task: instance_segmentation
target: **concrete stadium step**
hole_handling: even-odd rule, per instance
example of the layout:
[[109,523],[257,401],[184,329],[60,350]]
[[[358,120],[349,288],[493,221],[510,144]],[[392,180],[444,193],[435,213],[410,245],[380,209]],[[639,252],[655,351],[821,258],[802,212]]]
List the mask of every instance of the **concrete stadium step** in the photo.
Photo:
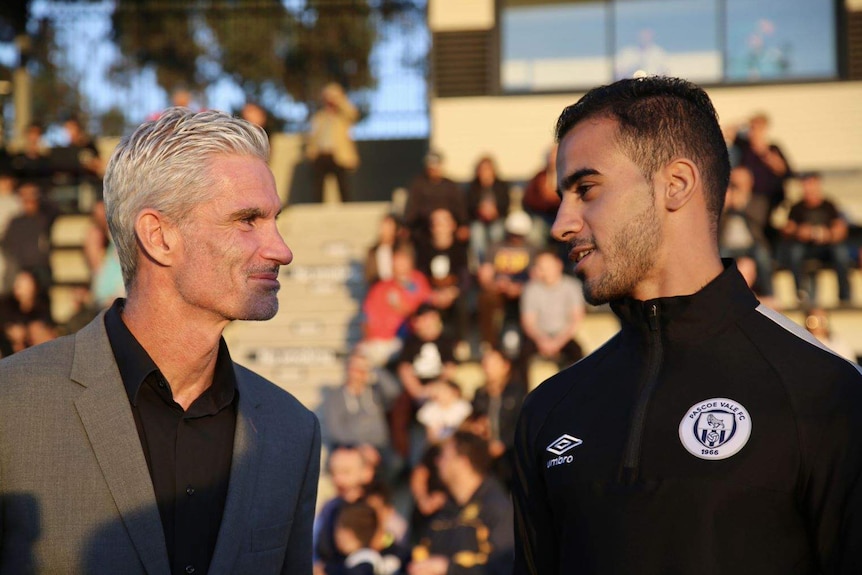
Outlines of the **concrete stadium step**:
[[50,264],[52,271],[54,282],[61,284],[88,284],[91,278],[90,271],[82,250],[75,248],[53,249],[50,254]]
[[88,215],[74,215],[70,214],[60,216],[55,220],[51,230],[51,244],[53,248],[73,247],[78,248],[83,246],[87,233],[91,225],[91,217]]
[[[777,308],[784,310],[793,310],[798,308],[800,304],[794,279],[790,271],[786,270],[778,270],[773,275],[773,285]],[[816,305],[828,309],[836,308],[839,304],[837,275],[834,270],[827,268],[816,271]],[[862,270],[852,269],[849,276],[852,298],[851,302],[854,307],[862,308]]]
[[80,290],[87,290],[86,287],[74,285],[54,285],[49,289],[51,304],[51,316],[56,323],[62,324],[68,321],[79,309],[79,303],[83,295]]

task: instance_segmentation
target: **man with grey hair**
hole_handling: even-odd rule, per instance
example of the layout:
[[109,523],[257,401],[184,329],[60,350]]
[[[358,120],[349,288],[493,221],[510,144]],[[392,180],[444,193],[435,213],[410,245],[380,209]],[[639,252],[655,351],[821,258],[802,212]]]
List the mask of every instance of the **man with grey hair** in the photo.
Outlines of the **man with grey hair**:
[[0,573],[110,572],[137,573],[274,573],[311,574],[311,534],[319,469],[320,432],[317,419],[288,393],[232,361],[221,332],[234,319],[265,320],[277,313],[278,272],[293,259],[276,226],[280,204],[266,160],[269,152],[266,134],[256,126],[216,111],[196,112],[173,107],[122,141],[109,162],[105,179],[106,214],[121,262],[127,295],[79,332],[0,361]]

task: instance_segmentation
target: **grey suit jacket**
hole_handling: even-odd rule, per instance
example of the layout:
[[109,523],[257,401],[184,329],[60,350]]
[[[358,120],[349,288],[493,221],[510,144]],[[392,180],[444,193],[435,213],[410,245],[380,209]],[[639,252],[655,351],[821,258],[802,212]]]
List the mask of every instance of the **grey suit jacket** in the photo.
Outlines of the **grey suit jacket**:
[[[0,573],[112,573],[162,575],[170,572],[164,537],[151,480],[128,400],[100,315],[80,332],[0,360]],[[311,574],[312,529],[320,462],[320,433],[317,418],[289,394],[245,368],[235,365],[239,398],[231,473],[224,513],[209,573],[215,575],[286,573],[294,575]]]

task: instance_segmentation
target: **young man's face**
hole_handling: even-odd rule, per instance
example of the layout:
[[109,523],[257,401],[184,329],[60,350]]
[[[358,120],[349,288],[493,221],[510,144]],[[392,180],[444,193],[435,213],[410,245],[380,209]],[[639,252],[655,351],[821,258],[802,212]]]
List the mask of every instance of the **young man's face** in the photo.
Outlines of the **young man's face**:
[[621,150],[616,140],[617,121],[605,118],[589,118],[575,125],[561,141],[558,154],[558,180],[562,201],[551,231],[556,240],[568,242],[570,260],[575,264],[574,271],[583,281],[585,298],[592,304],[599,304],[630,295],[638,298],[639,288],[653,275],[661,242],[662,228],[657,209],[652,183],[646,179],[639,168]]

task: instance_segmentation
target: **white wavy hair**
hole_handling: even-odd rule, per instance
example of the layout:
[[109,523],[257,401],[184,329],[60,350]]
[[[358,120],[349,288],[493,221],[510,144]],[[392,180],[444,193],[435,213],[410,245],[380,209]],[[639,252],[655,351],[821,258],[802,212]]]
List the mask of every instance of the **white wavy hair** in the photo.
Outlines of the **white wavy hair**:
[[168,109],[155,120],[143,123],[129,136],[122,140],[110,158],[104,180],[104,196],[108,225],[114,240],[121,265],[124,283],[127,289],[133,284],[137,270],[138,250],[135,224],[138,214],[145,209],[155,209],[175,224],[182,224],[192,207],[211,199],[214,186],[211,173],[211,158],[225,154],[255,157],[267,162],[269,155],[269,141],[264,131],[251,123],[219,111],[211,110],[196,113],[182,106]]

